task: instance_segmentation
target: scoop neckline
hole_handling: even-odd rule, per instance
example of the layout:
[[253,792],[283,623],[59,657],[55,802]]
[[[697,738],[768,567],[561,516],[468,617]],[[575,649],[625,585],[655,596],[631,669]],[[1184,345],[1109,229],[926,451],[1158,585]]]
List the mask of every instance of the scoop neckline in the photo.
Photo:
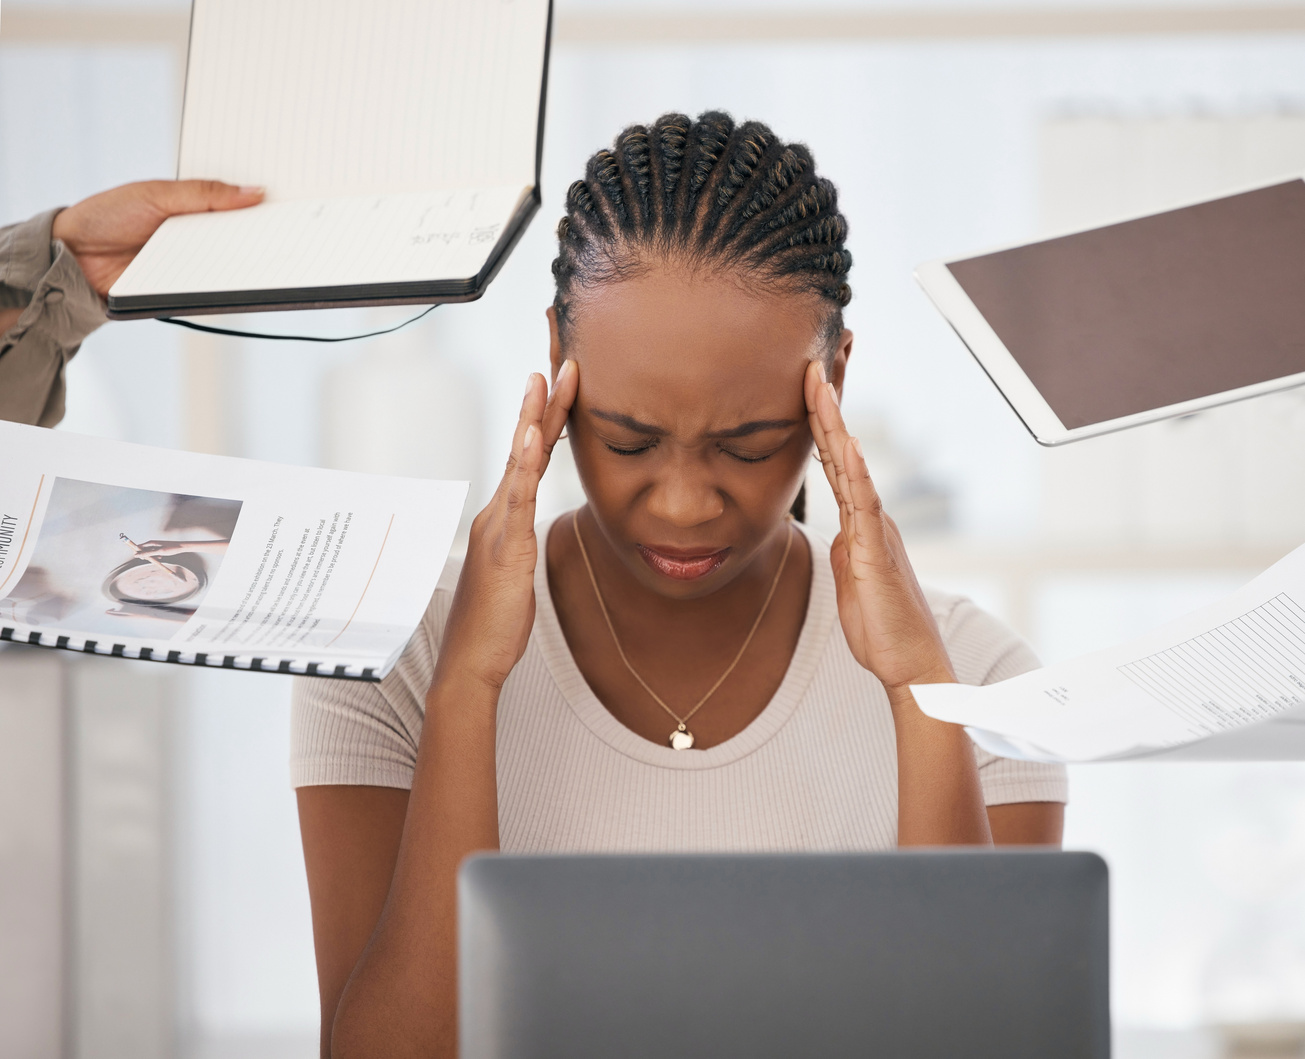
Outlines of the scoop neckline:
[[736,736],[705,750],[677,751],[646,739],[621,724],[598,699],[577,666],[560,627],[547,579],[546,542],[554,525],[567,514],[553,520],[536,532],[541,544],[534,582],[536,601],[535,640],[554,681],[574,715],[595,736],[619,753],[649,765],[676,770],[698,770],[722,767],[751,754],[767,743],[791,718],[811,682],[826,643],[835,614],[833,581],[828,562],[828,545],[800,522],[793,523],[806,539],[810,548],[812,572],[807,609],[795,650],[779,687],[759,715]]

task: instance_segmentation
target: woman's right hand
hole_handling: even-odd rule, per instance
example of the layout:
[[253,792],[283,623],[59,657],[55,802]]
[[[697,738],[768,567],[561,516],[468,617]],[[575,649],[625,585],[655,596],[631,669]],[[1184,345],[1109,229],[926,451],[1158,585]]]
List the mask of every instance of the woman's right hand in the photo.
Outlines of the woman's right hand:
[[479,678],[497,691],[523,654],[533,625],[535,612],[534,573],[540,550],[534,528],[538,484],[567,420],[578,389],[578,368],[573,360],[563,361],[550,396],[543,375],[531,374],[503,478],[491,500],[473,521],[465,560],[438,656],[435,678],[437,683],[443,673],[456,672],[460,679]]
[[[314,924],[318,924],[318,904],[338,935],[329,978],[322,978],[324,1053],[348,1059],[359,1057],[457,1056],[457,871],[467,854],[499,849],[495,712],[502,686],[526,648],[535,614],[534,575],[540,552],[534,529],[537,486],[574,402],[578,384],[578,367],[568,360],[561,365],[551,399],[542,375],[530,376],[505,473],[491,501],[473,522],[466,557],[437,656],[410,791],[373,823],[387,828],[393,860],[378,871],[364,909],[355,909],[356,929],[344,928],[338,915],[324,910],[348,887],[364,890],[357,860],[336,861],[342,874],[314,890]],[[311,819],[305,830],[305,850],[338,858],[340,821],[361,819],[359,801],[300,793]]]

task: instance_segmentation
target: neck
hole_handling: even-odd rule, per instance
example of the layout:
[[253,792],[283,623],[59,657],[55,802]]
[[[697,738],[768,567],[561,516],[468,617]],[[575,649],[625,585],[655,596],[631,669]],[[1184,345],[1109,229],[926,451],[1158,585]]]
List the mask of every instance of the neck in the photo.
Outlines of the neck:
[[[625,727],[658,744],[666,743],[669,717],[690,717],[694,746],[706,748],[731,738],[754,720],[781,684],[803,629],[811,579],[811,553],[802,534],[781,523],[731,581],[708,595],[691,599],[667,598],[642,581],[602,536],[589,511],[581,511],[577,521],[600,591],[596,594],[586,570],[570,515],[559,520],[550,532],[546,552],[550,592],[561,628],[576,664],[599,700]],[[598,604],[600,594],[615,631],[616,643]],[[783,549],[788,538],[792,543],[785,563]],[[773,584],[775,593],[763,610]]]

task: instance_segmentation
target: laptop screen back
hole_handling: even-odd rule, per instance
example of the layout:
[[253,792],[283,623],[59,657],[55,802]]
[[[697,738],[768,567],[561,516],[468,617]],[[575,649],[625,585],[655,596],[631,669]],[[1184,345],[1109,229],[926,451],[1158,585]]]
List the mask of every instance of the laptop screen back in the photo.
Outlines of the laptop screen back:
[[1093,854],[1034,852],[913,852],[888,854],[802,855],[480,857],[467,862],[460,877],[460,1028],[463,1059],[523,1059],[548,1056],[696,1057],[893,1056],[1107,1059],[1109,1051],[1106,865]]

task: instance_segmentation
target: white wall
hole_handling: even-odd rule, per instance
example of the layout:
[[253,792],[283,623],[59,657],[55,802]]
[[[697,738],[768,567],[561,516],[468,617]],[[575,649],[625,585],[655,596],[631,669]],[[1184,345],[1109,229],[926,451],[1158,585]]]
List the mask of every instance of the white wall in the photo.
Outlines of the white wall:
[[188,960],[188,1032],[192,1040],[254,1038],[298,1033],[311,1038],[317,1031],[317,997],[308,900],[293,792],[288,778],[290,678],[234,672],[189,673],[183,740],[188,767],[177,792],[184,810],[180,880],[186,900],[182,912],[182,949]]

